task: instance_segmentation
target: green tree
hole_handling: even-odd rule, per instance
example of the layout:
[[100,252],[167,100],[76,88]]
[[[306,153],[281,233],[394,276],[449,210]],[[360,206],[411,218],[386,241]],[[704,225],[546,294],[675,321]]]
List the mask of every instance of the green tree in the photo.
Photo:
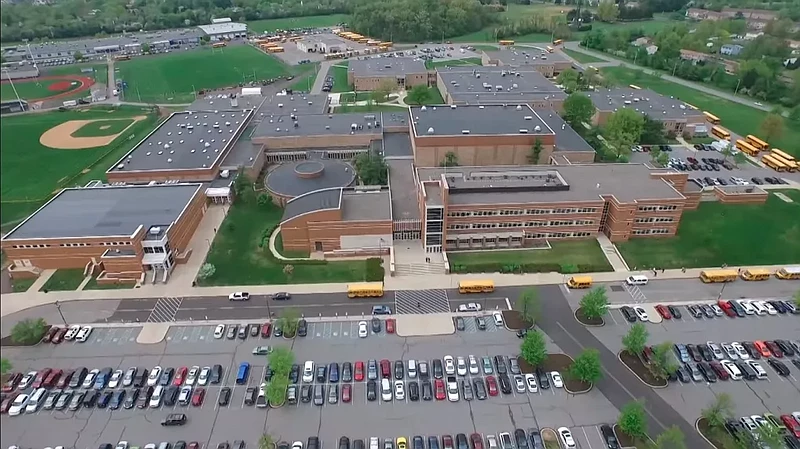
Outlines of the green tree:
[[724,146],[720,152],[724,157],[723,160],[728,160],[729,156],[731,159],[736,153],[733,148],[732,144],[728,144]]
[[33,319],[32,318],[23,320],[15,324],[11,331],[11,338],[14,343],[26,345],[34,344],[40,341],[47,330],[47,323],[43,318]]
[[262,207],[266,207],[271,205],[272,203],[270,195],[266,193],[260,193],[257,198],[257,204]]
[[527,155],[527,160],[529,164],[538,164],[541,153],[543,150],[542,141],[537,137],[532,145],[531,150],[528,156]]
[[273,405],[281,405],[285,402],[287,389],[289,383],[287,378],[276,378],[274,377],[266,386],[264,393],[268,402]]
[[265,432],[260,436],[258,443],[258,449],[275,449],[275,441],[271,434]]
[[358,155],[355,160],[355,165],[356,171],[361,181],[365,185],[387,185],[388,181],[388,168],[383,155],[370,151]]
[[277,325],[281,328],[284,334],[288,337],[294,337],[297,330],[300,317],[300,313],[296,309],[292,308],[289,308],[284,310],[282,314],[277,321]]
[[440,164],[441,167],[454,167],[459,165],[458,161],[458,157],[454,152],[450,151],[448,151],[445,155],[444,160]]
[[145,54],[150,53],[151,48],[149,43],[143,43],[141,46],[141,52]]
[[798,290],[794,295],[794,300],[796,307],[800,308],[800,290]]
[[546,360],[547,356],[546,343],[543,334],[537,330],[531,330],[526,335],[520,347],[520,352],[523,359],[532,366],[539,366]]
[[575,130],[582,134],[584,129],[583,123],[590,124],[595,113],[595,109],[594,105],[589,97],[581,93],[571,93],[565,100],[563,104],[564,116],[564,120]]
[[622,408],[618,421],[618,425],[621,431],[631,437],[642,439],[646,438],[647,434],[647,423],[643,403],[639,401],[631,401]]
[[428,87],[424,85],[417,85],[412,88],[407,94],[405,101],[408,104],[417,105],[421,105],[425,104],[430,100],[431,96],[430,92]]
[[[797,105],[792,108],[789,113],[789,119],[797,123],[800,123],[800,105]],[[800,75],[800,71],[798,71],[798,75]],[[795,84],[800,83],[800,82],[795,82],[797,83]]]
[[598,350],[591,348],[587,348],[577,356],[569,368],[569,375],[573,378],[586,383],[594,383],[600,380],[603,376],[599,354]]
[[594,319],[602,318],[608,312],[608,300],[606,291],[604,286],[600,286],[593,288],[583,296],[580,302],[580,307],[587,318]]
[[600,20],[606,22],[615,22],[619,14],[619,7],[611,0],[603,0],[598,4],[597,11],[597,15]]
[[271,353],[267,357],[269,366],[274,372],[274,377],[287,377],[295,360],[293,352],[287,347],[283,346],[279,346],[274,348]]
[[0,358],[0,375],[4,375],[8,374],[11,370],[12,369],[12,365],[10,361],[6,358]]
[[728,393],[720,393],[715,398],[709,405],[709,406],[701,410],[701,417],[706,419],[708,426],[712,428],[721,429],[723,428],[726,421],[734,418],[734,403],[731,397]]
[[754,433],[758,440],[763,445],[760,447],[775,448],[780,448],[784,447],[784,439],[783,432],[778,428],[770,424],[767,426],[759,426]]
[[662,144],[665,142],[665,133],[663,124],[660,121],[654,120],[648,115],[643,115],[643,122],[642,131],[638,142],[645,145]]
[[748,160],[747,156],[742,152],[738,152],[733,155],[733,159],[735,164],[739,166],[747,162]]
[[687,449],[684,435],[680,429],[674,425],[666,429],[660,434],[650,446],[653,449]]
[[283,273],[289,281],[290,280],[291,280],[294,270],[294,266],[290,264],[286,264],[288,265],[284,265],[283,270],[282,268]]
[[654,148],[650,152],[651,162],[659,166],[664,167],[668,164],[669,160],[669,153]]
[[562,85],[567,93],[572,93],[578,90],[579,86],[579,76],[578,72],[573,69],[566,69],[558,75],[556,80],[558,84]]
[[249,190],[251,188],[251,184],[244,173],[244,167],[241,165],[237,171],[236,176],[234,180],[234,193],[238,196],[242,196],[246,194]]
[[522,319],[527,323],[531,325],[539,319],[541,310],[539,291],[534,287],[523,290],[515,304],[515,309],[519,312]]
[[637,111],[627,108],[622,108],[612,114],[609,118],[605,128],[604,136],[608,142],[614,149],[617,159],[623,159],[629,156],[631,147],[638,142],[641,135],[644,122],[643,116]]
[[198,271],[197,278],[203,280],[211,278],[215,273],[216,269],[214,265],[210,263],[204,263]]
[[674,345],[672,342],[668,341],[652,346],[652,354],[651,363],[648,365],[652,373],[657,377],[666,378],[670,375],[676,372],[679,366],[672,349]]
[[77,51],[73,53],[73,57],[75,61],[80,61],[84,58],[83,54],[79,51]]
[[635,323],[630,328],[626,335],[622,339],[624,350],[633,355],[639,355],[643,352],[649,337],[649,333],[645,326],[641,323]]
[[760,130],[763,138],[767,141],[780,138],[783,134],[784,128],[783,118],[779,114],[769,113],[763,120],[760,126]]

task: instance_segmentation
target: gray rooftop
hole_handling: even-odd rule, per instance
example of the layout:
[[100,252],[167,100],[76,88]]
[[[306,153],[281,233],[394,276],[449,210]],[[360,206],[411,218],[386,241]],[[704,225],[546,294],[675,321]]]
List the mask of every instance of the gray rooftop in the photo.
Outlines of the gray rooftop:
[[474,135],[491,135],[552,134],[553,132],[534,110],[526,105],[509,106],[497,105],[478,106],[480,105],[426,107],[425,106],[411,108],[411,114],[414,119],[413,128],[414,133],[417,137],[457,135],[467,134]]
[[[400,114],[362,113],[340,114],[296,115],[288,112],[284,115],[276,115],[263,118],[251,138],[264,137],[325,136],[330,135],[371,134],[381,133],[385,118],[394,121],[404,116]],[[387,122],[387,126],[392,124]]]
[[351,165],[345,162],[333,159],[312,159],[282,164],[270,171],[265,178],[265,184],[270,190],[283,196],[296,197],[317,190],[338,187],[347,187],[355,181],[355,171]]
[[117,172],[164,170],[199,169],[212,167],[225,154],[227,149],[234,143],[233,137],[246,126],[252,114],[252,110],[244,111],[221,111],[175,112],[165,121],[147,136],[109,170]]
[[688,106],[682,101],[672,97],[666,97],[648,89],[635,89],[628,87],[616,87],[618,88],[606,89],[602,88],[595,92],[587,92],[586,94],[592,101],[597,109],[604,111],[616,111],[621,108],[631,108],[641,113],[649,115],[654,120],[672,119],[699,118],[703,121],[703,113]]
[[312,212],[324,209],[339,209],[341,204],[342,188],[331,188],[308,193],[295,198],[286,203],[281,221],[282,224],[291,219]]
[[376,190],[364,190],[357,188],[354,190],[345,190],[342,196],[342,221],[392,220],[389,190],[384,189]]
[[573,129],[553,110],[540,110],[539,115],[555,133],[555,146],[557,151],[587,151],[594,152],[595,150]]
[[520,70],[505,69],[497,67],[480,67],[473,69],[461,67],[447,69],[438,69],[438,73],[446,87],[448,94],[457,102],[471,104],[497,104],[506,103],[510,104],[529,103],[534,101],[553,100],[564,100],[567,96],[562,90],[558,88],[540,73],[530,68],[524,71]]
[[328,94],[304,95],[285,95],[277,94],[268,96],[260,107],[256,112],[257,117],[267,117],[273,115],[289,114],[293,113],[301,115],[320,114],[327,112],[328,98]]
[[409,157],[413,156],[411,145],[410,137],[407,132],[393,132],[383,134],[383,148],[385,158],[400,157]]
[[[684,197],[666,182],[650,176],[650,172],[671,172],[671,170],[652,170],[641,164],[580,164],[563,166],[501,166],[479,167],[448,167],[446,173],[443,168],[417,168],[420,181],[440,179],[442,174],[455,181],[449,192],[448,199],[450,205],[515,204],[598,200],[601,195],[611,195],[621,202],[633,202],[637,200],[679,199]],[[544,180],[548,174],[552,175],[549,181]]]
[[393,77],[402,76],[410,74],[418,74],[427,72],[424,61],[414,58],[372,58],[360,60],[350,60],[348,71],[353,73],[354,77]]
[[254,144],[247,135],[248,131],[247,129],[243,132],[243,137],[237,140],[231,148],[223,160],[221,166],[228,169],[242,167],[250,167],[254,166],[256,159],[261,151],[262,144]]
[[300,41],[307,44],[323,44],[327,46],[347,46],[349,41],[347,41],[332,34],[321,34],[317,35],[305,35]]
[[[236,89],[235,91],[223,93],[209,93],[196,99],[187,109],[194,111],[232,110],[257,109],[264,102],[266,98],[260,95],[240,95],[241,89]],[[235,102],[238,106],[231,106]]]
[[233,33],[242,33],[247,31],[247,26],[245,23],[229,22],[223,22],[219,23],[214,23],[206,25],[201,25],[197,27],[206,34],[211,35]]
[[415,184],[413,160],[409,159],[387,159],[386,161],[389,168],[389,183],[391,194],[392,214],[393,220],[414,219],[420,219],[420,211]]
[[489,51],[485,52],[491,60],[499,60],[503,65],[510,66],[519,67],[543,65],[547,65],[555,63],[570,63],[572,62],[559,52],[549,53],[544,49],[540,50],[533,48],[518,48],[513,50],[505,50]]
[[[97,48],[118,46],[123,47],[127,45],[159,42],[163,41],[182,40],[201,37],[204,33],[198,28],[188,28],[190,29],[167,30],[143,33],[130,33],[118,36],[103,38],[59,41],[40,43],[30,43],[30,51],[35,55],[50,53],[71,53],[77,51],[85,52]],[[19,44],[16,51],[20,53],[28,53],[27,45]],[[4,51],[9,48],[12,53],[14,47],[3,47]]]
[[148,228],[154,225],[168,225],[176,221],[196,193],[202,188],[201,184],[175,184],[169,185],[107,187],[64,189],[57,195],[3,238],[3,240],[30,239],[130,236],[141,226]]

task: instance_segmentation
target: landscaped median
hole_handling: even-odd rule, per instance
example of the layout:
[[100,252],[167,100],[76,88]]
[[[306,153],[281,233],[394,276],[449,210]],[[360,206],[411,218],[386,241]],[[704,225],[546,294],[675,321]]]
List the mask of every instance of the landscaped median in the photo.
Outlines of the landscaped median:
[[559,272],[564,274],[594,272],[604,272],[613,271],[597,241],[593,240],[584,240],[580,241],[551,242],[549,248],[488,251],[472,252],[447,252],[452,274],[473,273],[507,273],[511,274]]
[[[623,349],[618,354],[618,359],[635,375],[645,384],[653,388],[665,388],[668,384],[667,376],[677,370],[679,366],[672,351],[673,344],[669,341],[650,347],[646,345],[650,334],[642,323],[635,323],[622,339]],[[642,358],[645,353],[648,357],[647,362]]]
[[550,428],[541,428],[541,435],[545,445],[545,449],[559,449],[561,448],[557,434],[554,429]]

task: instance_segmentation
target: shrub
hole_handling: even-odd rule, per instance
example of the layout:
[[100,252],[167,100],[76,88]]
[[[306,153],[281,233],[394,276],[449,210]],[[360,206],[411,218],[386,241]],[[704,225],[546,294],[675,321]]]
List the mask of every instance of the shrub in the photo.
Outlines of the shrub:
[[385,274],[385,270],[382,265],[383,259],[381,258],[368,258],[365,262],[366,267],[365,270],[365,280],[372,282],[379,282],[384,280]]

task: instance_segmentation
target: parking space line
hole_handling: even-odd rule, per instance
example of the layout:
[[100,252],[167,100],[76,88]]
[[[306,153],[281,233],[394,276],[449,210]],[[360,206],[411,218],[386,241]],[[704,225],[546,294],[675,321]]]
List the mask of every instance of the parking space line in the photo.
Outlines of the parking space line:
[[586,432],[585,427],[581,427],[581,429],[583,432],[586,439],[587,445],[588,443],[589,449],[591,449],[592,448],[588,435]]

